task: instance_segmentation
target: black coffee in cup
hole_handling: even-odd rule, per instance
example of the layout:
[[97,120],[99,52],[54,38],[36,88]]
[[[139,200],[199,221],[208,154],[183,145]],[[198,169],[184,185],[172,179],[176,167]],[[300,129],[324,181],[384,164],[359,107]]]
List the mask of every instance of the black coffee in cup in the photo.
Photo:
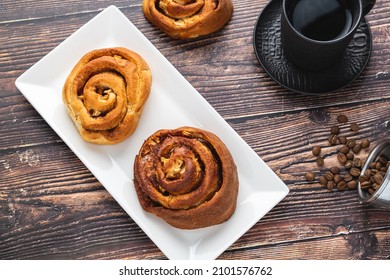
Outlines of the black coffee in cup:
[[348,5],[348,1],[342,0],[298,0],[295,5],[294,5],[287,11],[289,20],[295,29],[303,35],[311,39],[321,41],[330,41],[341,37],[348,33],[352,26],[352,13],[351,9]]

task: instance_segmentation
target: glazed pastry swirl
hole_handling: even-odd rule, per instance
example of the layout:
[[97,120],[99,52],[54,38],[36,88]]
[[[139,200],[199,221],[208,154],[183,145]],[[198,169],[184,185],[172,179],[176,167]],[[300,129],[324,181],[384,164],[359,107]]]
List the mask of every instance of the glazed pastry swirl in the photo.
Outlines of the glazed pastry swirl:
[[237,170],[230,153],[218,137],[207,131],[189,127],[183,127],[175,130],[159,130],[146,140],[135,160],[134,171],[134,183],[141,205],[146,211],[156,214],[170,224],[179,228],[190,229],[209,226],[225,222],[235,211],[238,186]]
[[70,116],[74,122],[81,135],[86,141],[99,144],[114,144],[122,141],[132,134],[136,128],[145,103],[150,93],[151,81],[151,74],[148,65],[139,55],[125,48],[109,48],[92,51],[83,56],[71,72],[66,81],[63,90],[63,100],[67,107]]
[[144,0],[143,5],[143,11],[146,18],[151,22],[173,38],[182,39],[194,38],[200,36],[209,34],[218,31],[229,21],[232,16],[233,10],[233,5],[232,0]]

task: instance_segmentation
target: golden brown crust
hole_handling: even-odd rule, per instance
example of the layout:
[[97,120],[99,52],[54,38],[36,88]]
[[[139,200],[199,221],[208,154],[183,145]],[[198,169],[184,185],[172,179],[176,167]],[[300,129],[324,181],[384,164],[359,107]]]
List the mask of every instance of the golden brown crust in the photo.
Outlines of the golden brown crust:
[[150,93],[151,83],[151,72],[147,64],[140,55],[125,48],[118,47],[94,50],[84,55],[75,66],[69,75],[63,87],[63,101],[71,118],[83,139],[89,142],[97,144],[113,144],[121,142],[133,133],[137,126],[141,113]]
[[158,130],[145,141],[136,157],[134,165],[134,184],[141,205],[145,211],[152,213],[163,219],[172,226],[183,229],[194,229],[219,224],[229,219],[235,210],[238,191],[238,179],[237,168],[229,151],[225,145],[217,136],[210,132],[192,127],[181,127],[174,130]]
[[210,34],[219,30],[231,19],[233,11],[233,4],[232,0],[144,0],[142,8],[145,16],[149,21],[162,30],[172,38],[181,39],[187,39]]

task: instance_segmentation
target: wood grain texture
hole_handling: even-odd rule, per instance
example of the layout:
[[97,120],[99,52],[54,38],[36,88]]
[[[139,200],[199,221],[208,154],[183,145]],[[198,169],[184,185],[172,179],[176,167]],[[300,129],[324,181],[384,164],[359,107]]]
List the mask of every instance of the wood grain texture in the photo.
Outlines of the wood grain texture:
[[[169,38],[149,23],[142,15],[141,1],[46,1],[7,1],[0,2],[0,259],[162,259],[166,258],[47,124],[14,86],[15,79],[75,31],[109,5],[115,4],[227,121],[254,150],[289,187],[290,194],[219,257],[223,259],[390,259],[390,211],[364,207],[358,203],[356,191],[330,191],[316,183],[305,182],[304,174],[311,169],[320,172],[311,153],[312,145],[322,145],[326,167],[336,164],[335,149],[327,144],[330,126],[336,123],[337,114],[344,113],[361,126],[356,136],[344,125],[341,130],[349,137],[368,138],[372,141],[371,149],[381,138],[390,137],[390,94],[388,90],[390,79],[390,1],[379,1],[367,18],[370,24],[373,38],[373,50],[371,59],[363,74],[350,85],[339,91],[319,96],[295,94],[281,87],[268,77],[257,61],[252,46],[253,28],[258,15],[268,2],[251,0],[234,1],[235,9],[233,18],[222,31],[196,40],[177,41]],[[363,158],[367,157],[368,150],[358,155]]]

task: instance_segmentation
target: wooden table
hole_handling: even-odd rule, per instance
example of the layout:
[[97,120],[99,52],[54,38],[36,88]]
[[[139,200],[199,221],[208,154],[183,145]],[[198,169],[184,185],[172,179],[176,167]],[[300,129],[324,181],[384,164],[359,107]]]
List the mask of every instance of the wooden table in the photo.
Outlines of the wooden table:
[[[304,174],[309,171],[323,172],[316,165],[311,149],[313,145],[322,145],[327,168],[335,164],[335,147],[329,147],[328,140],[330,126],[337,124],[336,117],[343,112],[351,121],[359,124],[360,130],[356,136],[344,126],[345,135],[359,139],[368,138],[372,141],[371,149],[380,139],[389,136],[390,104],[390,1],[379,0],[368,17],[373,37],[373,50],[371,60],[363,73],[352,84],[337,92],[316,96],[296,94],[280,86],[269,77],[258,63],[253,50],[252,37],[254,25],[267,0],[249,0],[235,1],[235,11],[232,19],[222,31],[200,39],[188,41],[178,41],[170,39],[146,20],[141,9],[141,0],[94,1],[56,0],[50,1],[2,0],[0,6],[0,259],[166,259],[164,255],[124,211],[14,86],[15,79],[108,5],[115,4],[240,135],[288,186],[291,191],[288,196],[221,255],[219,259],[390,259],[390,211],[366,207],[358,203],[357,190],[331,191],[316,182],[307,182]],[[364,159],[369,151],[364,151],[359,156]]]

